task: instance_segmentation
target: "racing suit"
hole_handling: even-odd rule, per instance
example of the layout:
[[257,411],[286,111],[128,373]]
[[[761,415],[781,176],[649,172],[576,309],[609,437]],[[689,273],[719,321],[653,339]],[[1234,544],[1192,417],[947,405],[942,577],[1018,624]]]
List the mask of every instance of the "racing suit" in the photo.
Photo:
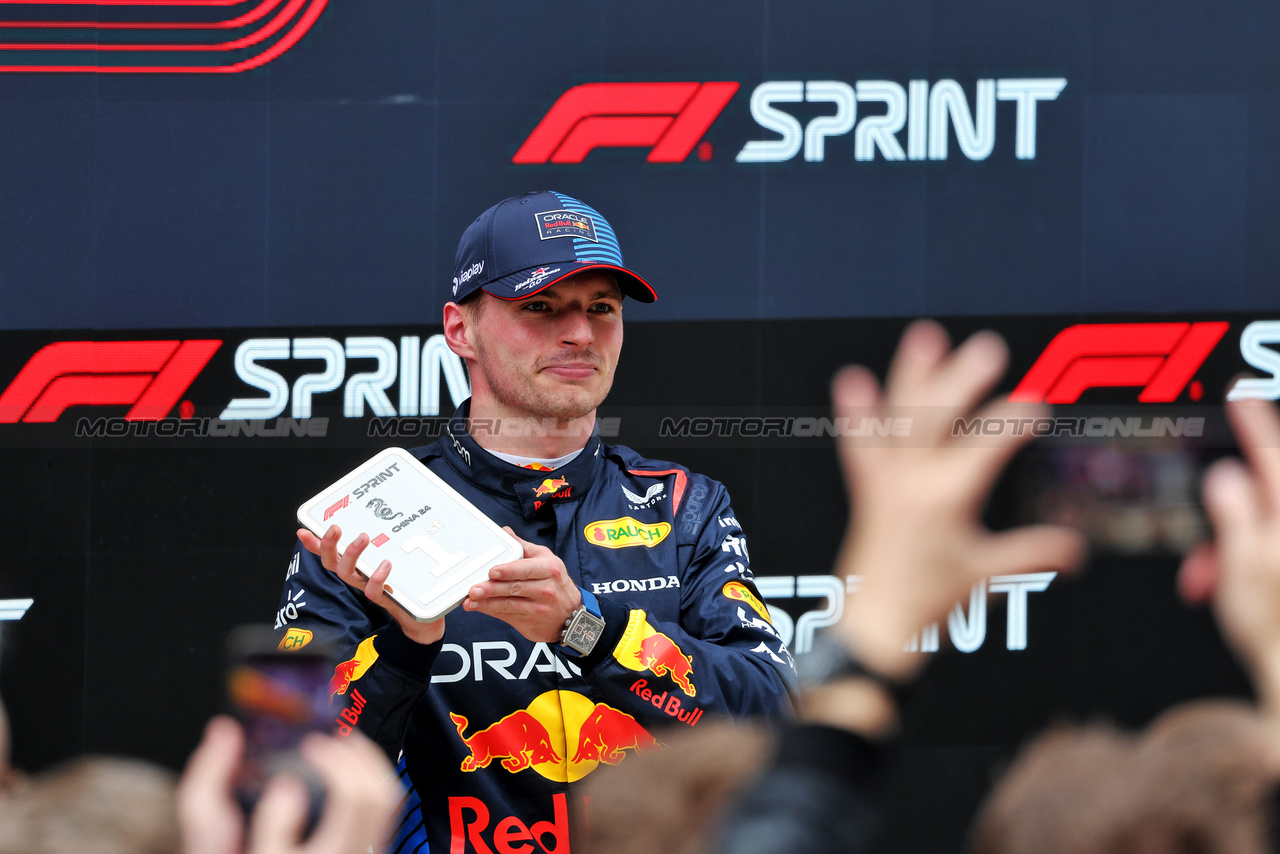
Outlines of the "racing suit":
[[555,552],[578,587],[595,595],[606,628],[591,653],[583,658],[556,643],[530,642],[504,621],[458,608],[448,614],[443,640],[426,646],[408,640],[386,613],[323,568],[318,557],[297,545],[282,597],[278,628],[283,649],[296,648],[317,636],[347,651],[330,687],[339,734],[357,726],[394,756],[403,749],[400,771],[409,788],[401,824],[390,852],[567,854],[571,784],[598,768],[657,745],[664,727],[698,726],[705,713],[759,716],[789,715],[793,665],[752,580],[746,544],[723,485],[670,463],[646,459],[627,447],[604,445],[595,433],[578,456],[554,471],[536,472],[504,462],[483,450],[468,433],[465,403],[438,442],[411,452],[494,521]]

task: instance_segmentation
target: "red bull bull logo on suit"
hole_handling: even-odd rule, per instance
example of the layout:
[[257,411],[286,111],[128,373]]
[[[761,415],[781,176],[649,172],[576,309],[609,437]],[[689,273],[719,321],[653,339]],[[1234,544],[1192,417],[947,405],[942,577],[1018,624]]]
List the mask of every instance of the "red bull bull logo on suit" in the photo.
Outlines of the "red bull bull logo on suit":
[[469,737],[464,734],[469,722],[466,717],[453,713],[449,715],[465,745],[472,753],[461,762],[461,770],[467,772],[488,767],[494,759],[501,759],[502,768],[510,772],[517,772],[536,764],[559,763],[561,759],[552,746],[546,726],[526,710],[520,710],[502,718],[497,722]]
[[632,610],[630,621],[621,640],[613,651],[614,658],[625,667],[636,672],[648,671],[659,677],[669,677],[687,697],[696,697],[696,688],[692,681],[693,673],[692,658],[684,653],[679,646],[666,635],[656,630],[648,623],[645,612],[641,610]]
[[329,686],[330,697],[334,697],[346,694],[350,684],[362,678],[378,658],[378,654],[374,646],[375,634],[361,642],[352,658],[337,665]]
[[596,761],[612,765],[620,763],[625,756],[625,751],[629,749],[644,751],[658,746],[657,740],[631,716],[604,703],[599,703],[579,730],[578,748],[571,761],[577,763]]
[[540,497],[553,496],[559,491],[569,486],[568,481],[562,477],[546,479],[534,489],[534,493],[535,497]]
[[572,497],[573,488],[565,478],[561,477],[545,478],[541,483],[533,487],[532,493],[533,497],[533,505],[535,510],[541,507],[546,501],[555,500],[565,500]]
[[450,712],[450,716],[468,753],[461,761],[461,771],[472,772],[488,768],[496,761],[506,772],[517,773],[531,769],[542,776],[560,782],[573,782],[586,776],[601,764],[616,765],[624,759],[628,751],[644,751],[658,746],[656,739],[632,716],[604,703],[597,703],[577,692],[552,690],[539,695],[524,709],[514,711],[488,726],[466,734],[473,727],[466,716]]

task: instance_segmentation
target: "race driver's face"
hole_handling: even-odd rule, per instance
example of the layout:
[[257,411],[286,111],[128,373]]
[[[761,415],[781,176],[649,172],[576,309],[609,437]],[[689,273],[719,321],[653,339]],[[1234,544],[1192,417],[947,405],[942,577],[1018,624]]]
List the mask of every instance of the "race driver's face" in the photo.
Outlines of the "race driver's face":
[[484,393],[507,414],[567,420],[582,417],[594,411],[609,393],[623,340],[622,295],[613,275],[605,271],[589,270],[570,277],[526,299],[510,301],[482,295],[483,304],[473,316],[471,341],[475,356],[473,390],[478,402]]

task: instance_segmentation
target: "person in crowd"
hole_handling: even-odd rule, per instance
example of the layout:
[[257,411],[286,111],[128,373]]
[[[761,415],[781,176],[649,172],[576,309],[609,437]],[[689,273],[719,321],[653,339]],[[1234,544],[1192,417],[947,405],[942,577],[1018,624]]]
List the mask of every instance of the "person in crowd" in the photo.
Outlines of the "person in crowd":
[[[1091,766],[1080,744],[1093,736],[1088,730],[1065,730],[1044,736],[1027,747],[986,804],[973,832],[975,854],[1002,854],[1033,850],[1067,854],[1074,851],[1251,854],[1278,849],[1273,807],[1280,764],[1280,416],[1273,405],[1257,400],[1227,402],[1226,410],[1245,460],[1221,459],[1205,473],[1202,499],[1216,537],[1188,554],[1179,573],[1179,589],[1189,603],[1211,602],[1222,634],[1248,672],[1258,699],[1256,707],[1243,708],[1192,702],[1165,713],[1140,737],[1113,737],[1109,756]],[[1082,829],[1088,830],[1090,846],[1083,845]]]
[[912,436],[895,443],[873,445],[845,437],[838,445],[852,512],[835,572],[862,579],[842,618],[802,662],[802,683],[814,699],[799,722],[780,735],[772,763],[726,819],[715,849],[730,854],[749,852],[859,852],[875,850],[882,832],[877,788],[890,761],[899,708],[924,656],[903,652],[910,638],[926,625],[939,620],[981,579],[994,575],[1076,569],[1085,554],[1082,536],[1068,527],[1036,525],[995,533],[982,526],[980,514],[996,478],[1027,436],[976,437],[954,436],[950,428],[957,417],[1006,418],[1045,416],[1042,407],[986,399],[1004,371],[1008,355],[1002,340],[991,333],[978,333],[952,352],[944,331],[932,322],[918,322],[906,330],[883,389],[865,367],[844,368],[833,381],[833,401],[837,413],[865,413],[902,408],[913,412]]
[[174,802],[174,778],[168,771],[138,760],[109,757],[85,757],[74,759],[17,783],[6,797],[0,798],[0,854],[179,854],[179,837]]
[[11,736],[5,705],[0,701],[0,854],[177,854],[179,847],[174,802],[174,778],[169,772],[141,761],[114,757],[84,757],[67,761],[30,778],[20,773],[10,764]]
[[574,850],[613,854],[705,854],[727,808],[758,775],[770,755],[772,744],[769,730],[753,722],[717,719],[697,728],[670,732],[665,736],[663,749],[637,757],[635,762],[604,770],[585,781],[582,791],[590,809],[576,828]]
[[[308,836],[304,834],[309,807],[305,785],[288,774],[272,779],[248,821],[234,796],[234,785],[245,744],[240,724],[224,716],[210,720],[200,744],[192,754],[179,783],[170,772],[144,761],[115,757],[79,757],[27,778],[12,773],[12,785],[0,793],[0,854],[365,854],[379,849],[403,795],[391,765],[378,747],[358,733],[344,741],[321,735],[310,735],[300,747],[304,758],[324,784],[326,795],[319,822]],[[7,755],[7,731],[0,731],[0,756]]]
[[402,796],[393,768],[376,745],[357,732],[343,740],[316,733],[305,738],[300,747],[304,760],[313,768],[326,788],[323,810],[314,830],[304,838],[309,806],[307,789],[301,781],[285,773],[270,780],[248,822],[234,796],[235,777],[244,751],[244,734],[236,720],[217,716],[208,723],[202,741],[189,759],[177,791],[177,815],[180,823],[183,854],[359,854],[379,850]]
[[0,798],[4,797],[13,787],[19,779],[18,773],[11,763],[11,739],[9,719],[4,703],[0,700]]
[[1264,854],[1271,851],[1271,807],[1276,779],[1275,744],[1257,709],[1240,701],[1208,700],[1183,703],[1164,713],[1142,733],[1123,732],[1108,724],[1054,727],[1026,746],[990,796],[973,828],[970,848],[973,854],[1129,854]]
[[[726,815],[697,812],[684,829],[703,842],[701,849],[728,852],[857,852],[873,850],[880,837],[880,811],[875,789],[889,758],[889,745],[897,729],[897,706],[923,657],[902,652],[908,640],[925,625],[940,618],[980,580],[991,575],[1075,569],[1085,553],[1081,535],[1059,526],[1031,526],[993,534],[979,521],[984,502],[1001,469],[1029,436],[953,437],[950,427],[957,417],[1043,417],[1044,407],[985,400],[1004,371],[1008,351],[993,333],[978,333],[953,351],[942,327],[924,320],[906,329],[883,389],[865,367],[845,368],[833,381],[833,399],[837,415],[882,416],[891,411],[912,411],[912,436],[894,442],[870,444],[846,436],[839,444],[841,464],[850,496],[850,520],[835,572],[862,577],[859,592],[849,600],[845,618],[803,659],[801,721],[782,730],[775,739],[773,759],[759,776],[741,772],[732,783],[746,788]],[[592,787],[592,822],[584,833],[588,852],[611,852],[618,843],[610,825],[615,815],[600,816],[595,805],[611,803],[606,791],[635,792],[641,808],[658,796],[636,784],[646,772],[639,761],[632,768],[621,767]],[[671,834],[654,826],[643,839]],[[659,760],[641,756],[646,766]]]
[[[730,854],[875,851],[883,842],[879,787],[892,758],[898,711],[921,657],[902,653],[905,639],[940,616],[982,576],[1041,568],[1070,569],[1082,557],[1083,543],[1071,530],[1034,527],[991,535],[977,523],[982,502],[1017,440],[969,444],[927,426],[911,446],[867,448],[843,441],[840,452],[850,493],[852,518],[837,570],[863,577],[845,618],[802,662],[801,720],[772,739],[772,759],[752,762],[719,787],[740,790],[725,813],[686,812],[684,829],[701,850]],[[1273,810],[1280,754],[1280,416],[1270,404],[1241,401],[1227,408],[1246,461],[1219,461],[1204,478],[1204,502],[1217,537],[1190,554],[1180,573],[1179,584],[1188,601],[1211,601],[1223,632],[1253,677],[1259,706],[1201,700],[1173,708],[1139,735],[1101,724],[1056,727],[1029,745],[1000,783],[975,825],[970,847],[977,854],[1259,854],[1277,849]],[[930,325],[915,325],[906,333],[883,394],[861,368],[840,373],[833,388],[837,409],[888,405],[939,406],[943,400],[942,422],[977,405],[1003,369],[1003,350],[994,339],[977,337],[949,356],[941,332]],[[653,758],[594,781],[592,799],[611,804],[609,792],[632,791]],[[612,850],[611,813],[584,832],[589,853]],[[668,776],[670,789],[698,779],[695,768],[677,765]],[[746,734],[747,757],[759,757],[760,732]],[[632,805],[643,815],[652,796],[644,793]],[[1005,402],[987,404],[989,414],[1008,415]],[[672,832],[651,830],[640,838],[653,841]]]

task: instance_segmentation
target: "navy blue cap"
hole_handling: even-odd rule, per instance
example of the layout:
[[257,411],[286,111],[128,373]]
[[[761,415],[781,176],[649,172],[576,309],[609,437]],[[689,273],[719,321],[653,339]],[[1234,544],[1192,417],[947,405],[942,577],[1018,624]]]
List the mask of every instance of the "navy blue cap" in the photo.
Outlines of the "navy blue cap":
[[541,191],[503,200],[480,215],[464,232],[457,250],[452,288],[453,299],[457,302],[481,288],[497,298],[511,300],[526,298],[551,286],[566,277],[585,270],[598,269],[614,271],[623,294],[644,303],[656,301],[656,293],[646,281],[625,266],[616,236],[606,219],[587,204],[560,193]]

